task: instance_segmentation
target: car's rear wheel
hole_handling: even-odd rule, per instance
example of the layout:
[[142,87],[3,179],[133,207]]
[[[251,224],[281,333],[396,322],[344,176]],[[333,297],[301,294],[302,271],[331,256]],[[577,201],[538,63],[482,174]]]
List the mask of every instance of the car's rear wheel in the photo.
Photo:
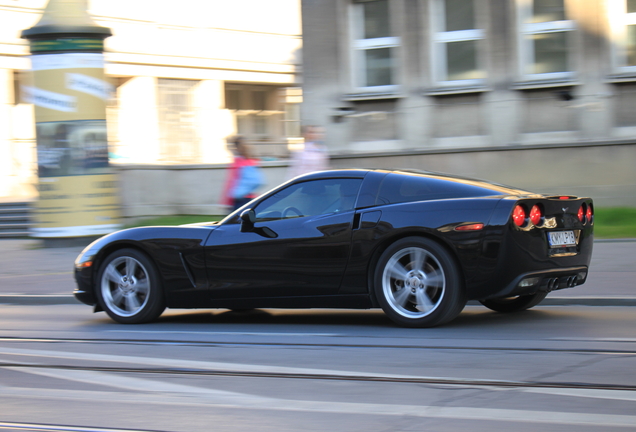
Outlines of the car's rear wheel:
[[505,313],[517,312],[531,308],[535,306],[545,299],[547,292],[537,292],[535,294],[502,298],[483,300],[479,302],[486,307],[494,311]]
[[381,256],[375,271],[374,280],[375,295],[383,310],[393,321],[402,326],[411,327],[432,327],[451,321],[461,312],[466,303],[466,299],[458,266],[444,247],[429,238],[409,237],[397,241],[387,248]]
[[158,273],[152,261],[143,253],[134,249],[121,249],[111,254],[103,261],[98,274],[96,292],[101,306],[112,319],[120,323],[132,324],[148,322],[157,318],[165,308],[165,304]]

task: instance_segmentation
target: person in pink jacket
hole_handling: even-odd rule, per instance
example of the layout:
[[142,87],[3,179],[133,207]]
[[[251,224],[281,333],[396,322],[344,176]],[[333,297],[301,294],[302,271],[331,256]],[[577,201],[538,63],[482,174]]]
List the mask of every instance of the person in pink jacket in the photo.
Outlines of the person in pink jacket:
[[228,206],[234,211],[242,206],[257,196],[255,193],[258,188],[264,185],[264,179],[260,168],[258,159],[252,158],[250,154],[249,148],[243,137],[236,137],[233,142],[235,147],[235,153],[233,162],[229,168],[228,174],[226,180],[221,204]]

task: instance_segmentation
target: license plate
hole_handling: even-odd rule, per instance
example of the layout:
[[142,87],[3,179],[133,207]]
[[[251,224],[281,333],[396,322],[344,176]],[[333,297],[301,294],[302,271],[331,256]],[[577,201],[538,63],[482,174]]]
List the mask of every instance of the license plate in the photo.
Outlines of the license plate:
[[576,246],[576,241],[575,236],[573,231],[561,231],[557,232],[549,232],[548,235],[550,246],[551,248],[559,247]]

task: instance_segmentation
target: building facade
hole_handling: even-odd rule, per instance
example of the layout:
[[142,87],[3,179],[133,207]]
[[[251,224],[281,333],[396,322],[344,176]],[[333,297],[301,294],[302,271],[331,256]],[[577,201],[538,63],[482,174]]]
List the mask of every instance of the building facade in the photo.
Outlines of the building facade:
[[[231,159],[227,139],[239,133],[252,142],[255,154],[265,159],[280,159],[287,157],[289,145],[300,141],[300,105],[302,101],[299,78],[301,39],[300,0],[239,0],[230,2],[221,0],[183,0],[178,3],[166,0],[89,0],[88,11],[98,25],[110,28],[114,34],[105,41],[106,74],[114,89],[107,108],[108,137],[96,137],[108,141],[110,161],[119,166],[138,164],[225,164]],[[0,0],[0,197],[36,197],[37,164],[33,107],[21,97],[21,90],[31,80],[28,42],[20,38],[21,31],[31,27],[39,20],[48,0]]]
[[333,153],[349,154],[419,149],[462,149],[533,145],[555,145],[589,142],[636,140],[636,0],[303,0],[304,74],[304,116],[311,122],[325,125]]
[[636,71],[636,0],[302,0],[303,38],[303,119],[306,123],[324,125],[334,167],[414,168],[448,172],[489,179],[544,193],[571,193],[593,197],[600,206],[636,206]]

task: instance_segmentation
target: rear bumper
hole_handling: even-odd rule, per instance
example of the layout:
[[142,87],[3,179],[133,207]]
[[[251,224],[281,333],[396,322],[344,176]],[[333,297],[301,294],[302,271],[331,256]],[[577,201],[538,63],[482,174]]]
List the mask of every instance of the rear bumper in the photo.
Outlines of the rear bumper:
[[537,292],[551,292],[551,291],[574,287],[585,283],[588,275],[588,266],[577,266],[571,267],[528,272],[518,276],[503,289],[483,299],[488,299],[533,294]]

